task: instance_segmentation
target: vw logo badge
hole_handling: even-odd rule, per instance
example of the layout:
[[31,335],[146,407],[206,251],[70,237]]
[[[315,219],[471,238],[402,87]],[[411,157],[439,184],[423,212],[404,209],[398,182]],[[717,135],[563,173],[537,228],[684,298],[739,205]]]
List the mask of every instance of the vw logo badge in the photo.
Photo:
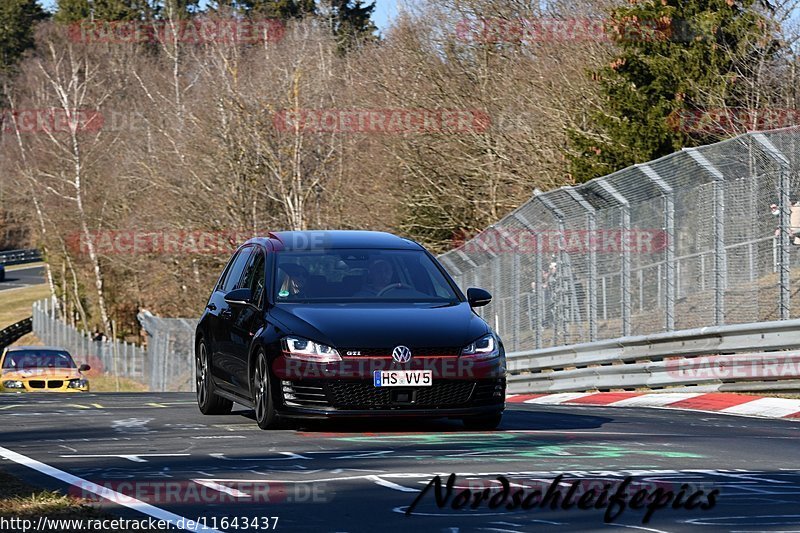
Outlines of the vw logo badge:
[[409,348],[405,346],[398,346],[393,349],[392,356],[393,360],[399,363],[408,363],[411,359],[411,352]]

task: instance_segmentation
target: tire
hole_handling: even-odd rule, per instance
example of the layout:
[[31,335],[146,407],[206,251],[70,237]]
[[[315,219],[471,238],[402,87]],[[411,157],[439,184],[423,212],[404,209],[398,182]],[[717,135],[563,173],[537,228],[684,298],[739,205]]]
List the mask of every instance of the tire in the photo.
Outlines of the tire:
[[495,414],[495,415],[471,417],[467,417],[462,419],[464,425],[466,429],[473,430],[488,431],[495,430],[500,425],[502,418],[502,414]]
[[227,399],[222,398],[215,394],[215,387],[209,371],[209,353],[205,340],[201,338],[197,343],[196,358],[196,393],[199,410],[205,415],[222,415],[231,413],[233,402]]
[[278,428],[278,419],[275,408],[275,404],[272,393],[271,379],[269,369],[269,365],[266,356],[263,350],[259,350],[256,359],[252,386],[253,402],[257,424],[263,430]]

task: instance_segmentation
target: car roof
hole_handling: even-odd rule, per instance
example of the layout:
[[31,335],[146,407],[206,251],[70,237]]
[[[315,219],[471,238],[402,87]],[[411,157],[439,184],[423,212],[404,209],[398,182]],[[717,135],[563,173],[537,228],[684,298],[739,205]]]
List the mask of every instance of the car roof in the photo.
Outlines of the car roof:
[[67,349],[61,347],[47,346],[10,346],[5,350],[9,353],[19,351],[35,350],[38,351],[52,351],[65,352],[70,353]]
[[283,250],[288,251],[337,249],[397,249],[420,250],[424,248],[413,240],[400,237],[386,232],[351,230],[316,230],[314,231],[290,231],[270,232],[267,237],[260,237],[248,240],[248,244],[271,245],[271,249],[277,251]]

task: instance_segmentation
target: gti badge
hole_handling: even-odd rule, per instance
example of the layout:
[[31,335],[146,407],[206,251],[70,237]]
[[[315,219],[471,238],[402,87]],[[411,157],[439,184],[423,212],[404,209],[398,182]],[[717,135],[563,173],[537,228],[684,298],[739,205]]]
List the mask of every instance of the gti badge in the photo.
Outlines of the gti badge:
[[411,352],[409,348],[405,346],[398,346],[393,349],[392,356],[393,360],[399,363],[406,363],[410,361],[411,357]]

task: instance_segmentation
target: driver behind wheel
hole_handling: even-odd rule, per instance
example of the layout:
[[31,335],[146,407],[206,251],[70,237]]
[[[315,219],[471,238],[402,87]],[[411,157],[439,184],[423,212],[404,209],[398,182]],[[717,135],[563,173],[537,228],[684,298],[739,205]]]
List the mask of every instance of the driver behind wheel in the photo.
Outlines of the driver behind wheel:
[[392,284],[394,273],[392,265],[388,261],[381,259],[377,259],[370,264],[365,285],[355,296],[376,296]]

